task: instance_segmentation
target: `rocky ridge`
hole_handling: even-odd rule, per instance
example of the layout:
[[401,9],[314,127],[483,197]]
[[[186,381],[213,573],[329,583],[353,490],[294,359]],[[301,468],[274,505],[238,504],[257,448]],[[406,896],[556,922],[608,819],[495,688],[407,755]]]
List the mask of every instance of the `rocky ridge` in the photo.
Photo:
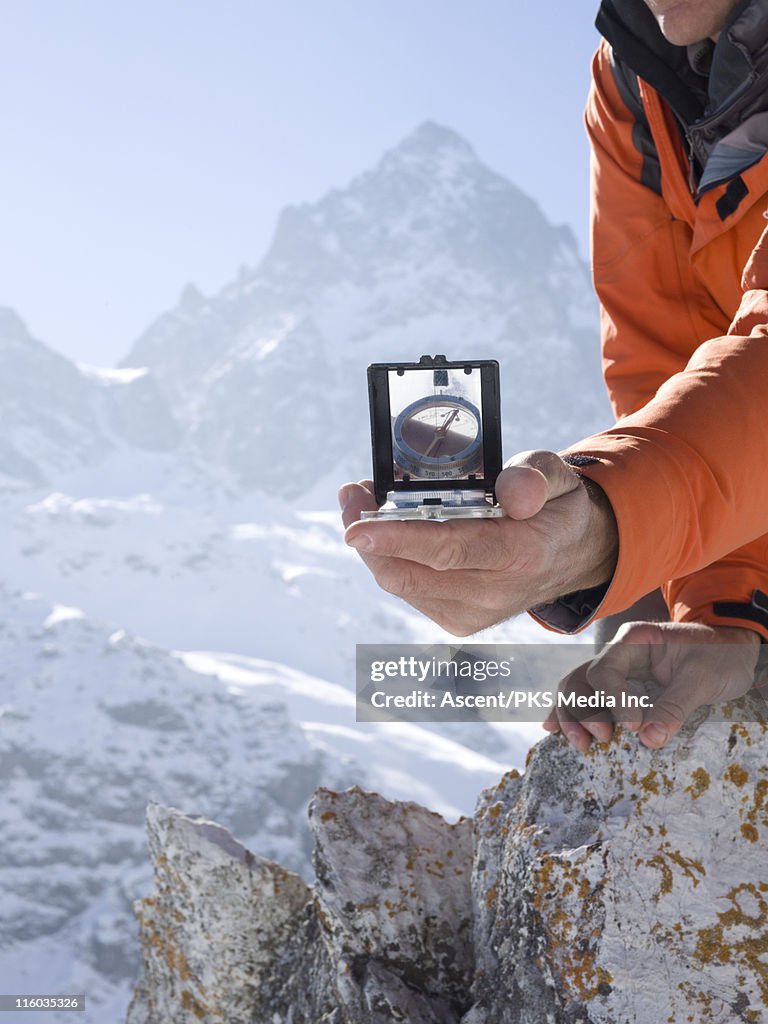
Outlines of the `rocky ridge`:
[[768,939],[768,874],[761,844],[768,821],[768,767],[763,756],[767,728],[759,707],[746,702],[723,706],[723,717],[703,714],[663,751],[651,752],[621,730],[610,745],[579,757],[557,736],[533,748],[524,777],[513,771],[480,797],[474,819],[451,824],[412,803],[393,803],[361,790],[318,791],[310,808],[317,880],[312,888],[277,865],[253,855],[217,826],[156,805],[149,810],[148,825],[156,879],[155,894],[137,904],[142,936],[144,972],[128,1017],[129,1024],[202,1021],[259,1024],[383,1024],[394,1021],[422,1024],[644,1024],[655,1022],[760,1022],[766,1019],[768,980],[763,955]]

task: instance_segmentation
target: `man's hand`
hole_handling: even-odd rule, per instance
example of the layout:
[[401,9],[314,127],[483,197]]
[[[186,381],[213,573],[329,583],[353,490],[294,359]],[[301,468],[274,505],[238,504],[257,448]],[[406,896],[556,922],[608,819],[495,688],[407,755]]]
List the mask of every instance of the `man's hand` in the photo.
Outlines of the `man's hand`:
[[[588,695],[600,690],[616,698],[614,718],[629,730],[639,732],[640,741],[652,750],[664,746],[698,707],[740,697],[752,689],[760,644],[760,635],[749,629],[677,623],[628,623],[619,630],[616,641],[606,646],[598,657],[569,673],[560,683],[560,691]],[[607,711],[598,717],[577,719],[565,708],[554,708],[543,724],[546,731],[562,731],[574,748],[581,752],[586,751],[593,738],[606,743],[614,732]],[[642,680],[654,679],[665,687],[662,695],[648,710],[622,708],[622,695],[636,692],[628,683],[629,679]]]
[[466,636],[536,605],[551,601],[565,594],[605,582],[613,573],[617,555],[616,522],[606,497],[593,484],[589,491],[580,477],[553,452],[537,451],[520,454],[506,464],[496,483],[496,495],[508,517],[496,519],[433,521],[359,521],[361,511],[377,509],[370,481],[344,485],[339,494],[348,545],[355,547],[383,589],[400,597],[454,635]]

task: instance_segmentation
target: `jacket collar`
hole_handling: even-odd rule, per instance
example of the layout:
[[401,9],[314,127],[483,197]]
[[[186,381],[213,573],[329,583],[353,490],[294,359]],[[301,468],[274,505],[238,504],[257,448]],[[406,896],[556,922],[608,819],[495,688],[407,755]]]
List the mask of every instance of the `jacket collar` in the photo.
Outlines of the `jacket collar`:
[[710,74],[707,80],[690,67],[686,47],[674,46],[663,37],[653,16],[643,0],[603,0],[596,21],[597,28],[610,44],[621,61],[662,95],[685,125],[722,113],[763,74],[768,80],[768,0],[741,0],[734,9],[715,46]]

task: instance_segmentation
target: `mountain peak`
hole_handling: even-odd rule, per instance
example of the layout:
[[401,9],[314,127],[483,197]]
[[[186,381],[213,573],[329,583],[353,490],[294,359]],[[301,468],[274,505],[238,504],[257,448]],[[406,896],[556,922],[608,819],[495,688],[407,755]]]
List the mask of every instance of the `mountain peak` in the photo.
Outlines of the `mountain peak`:
[[425,121],[416,128],[395,147],[385,152],[379,163],[378,171],[383,173],[400,172],[435,175],[444,180],[465,174],[468,168],[481,165],[471,145],[458,133],[433,121]]
[[185,313],[195,313],[205,302],[205,297],[196,285],[192,282],[188,282],[182,290],[178,302],[178,308]]
[[410,154],[417,155],[427,153],[431,154],[439,151],[450,150],[467,158],[478,159],[471,145],[458,133],[452,129],[431,120],[427,120],[418,125],[396,148],[389,153]]
[[342,280],[369,285],[394,273],[407,276],[406,264],[416,272],[430,260],[450,260],[458,267],[474,266],[500,283],[534,267],[547,268],[562,239],[546,221],[534,201],[483,163],[462,135],[433,121],[425,121],[383,155],[375,167],[355,177],[345,189],[333,189],[316,203],[287,207],[281,214],[270,251],[254,277],[284,286],[288,266],[296,294],[306,296],[308,288],[325,288]]
[[0,335],[12,340],[29,340],[30,336],[27,326],[15,310],[10,307],[0,306]]

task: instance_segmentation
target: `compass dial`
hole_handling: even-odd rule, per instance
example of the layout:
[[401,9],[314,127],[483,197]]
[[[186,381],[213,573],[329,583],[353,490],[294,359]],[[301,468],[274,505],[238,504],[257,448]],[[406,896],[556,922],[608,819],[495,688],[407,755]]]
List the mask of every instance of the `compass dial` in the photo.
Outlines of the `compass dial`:
[[481,468],[482,458],[482,437],[480,412],[471,402],[458,396],[440,395],[420,399],[407,406],[395,420],[393,431],[393,454],[395,462],[404,472],[421,479],[453,479],[465,477]]

